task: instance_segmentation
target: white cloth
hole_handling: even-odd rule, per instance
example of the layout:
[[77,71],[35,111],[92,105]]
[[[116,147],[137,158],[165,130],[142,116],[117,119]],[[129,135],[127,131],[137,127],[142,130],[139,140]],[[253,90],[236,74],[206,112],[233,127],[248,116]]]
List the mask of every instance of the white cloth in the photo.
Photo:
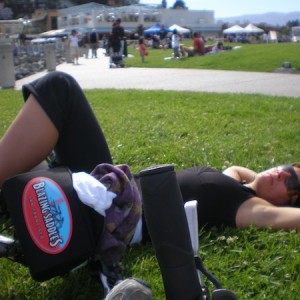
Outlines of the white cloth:
[[136,227],[134,235],[131,241],[130,240],[130,245],[136,244],[140,244],[142,241],[143,236],[142,235],[142,218],[140,218]]
[[172,37],[172,48],[179,48],[180,44],[180,36],[177,34],[173,34]]
[[73,186],[77,193],[79,198],[83,203],[92,208],[96,211],[103,216],[106,216],[105,210],[107,210],[112,204],[113,199],[116,197],[116,194],[107,190],[107,189],[102,183],[92,176],[84,172],[79,172],[77,173],[73,173],[72,176],[73,182]]
[[70,46],[73,47],[78,47],[79,40],[78,36],[71,35],[69,36],[70,42]]

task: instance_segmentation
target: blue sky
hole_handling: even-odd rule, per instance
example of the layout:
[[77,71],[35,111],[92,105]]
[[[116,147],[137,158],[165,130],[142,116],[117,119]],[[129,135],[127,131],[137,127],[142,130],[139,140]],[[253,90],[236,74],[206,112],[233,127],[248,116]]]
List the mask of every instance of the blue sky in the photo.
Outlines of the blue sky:
[[[296,11],[300,11],[300,0],[234,0],[183,0],[189,9],[198,10],[215,10],[215,18],[229,17],[242,15],[249,14],[260,14],[268,12],[282,12],[284,13]],[[161,4],[162,0],[140,0],[140,3],[145,4]],[[175,2],[175,0],[167,0],[168,7],[173,5]]]

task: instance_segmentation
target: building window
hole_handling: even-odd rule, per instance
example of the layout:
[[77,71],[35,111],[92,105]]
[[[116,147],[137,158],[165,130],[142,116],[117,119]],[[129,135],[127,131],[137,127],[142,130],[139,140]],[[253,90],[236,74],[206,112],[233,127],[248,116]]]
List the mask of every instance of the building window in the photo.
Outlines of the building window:
[[114,22],[118,17],[114,14],[116,13],[111,12],[109,13],[105,13],[105,21],[108,22]]
[[121,18],[122,22],[138,22],[139,16],[139,14],[138,13],[128,12],[124,12],[121,14]]
[[155,12],[156,13],[144,13],[144,21],[147,22],[154,22],[159,23],[160,21],[160,14]]
[[84,16],[84,24],[90,24],[88,25],[92,26],[92,18],[90,14],[88,14]]
[[79,21],[80,16],[78,15],[73,15],[72,17],[71,15],[70,25],[79,25],[80,22]]

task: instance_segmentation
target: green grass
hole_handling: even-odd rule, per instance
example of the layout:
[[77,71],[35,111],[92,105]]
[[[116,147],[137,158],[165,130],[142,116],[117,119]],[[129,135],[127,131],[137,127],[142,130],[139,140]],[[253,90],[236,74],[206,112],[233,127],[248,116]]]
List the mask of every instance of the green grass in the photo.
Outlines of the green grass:
[[[118,90],[89,90],[85,92],[106,135],[115,163],[128,163],[135,173],[151,165],[163,163],[174,163],[178,169],[195,165],[209,165],[221,170],[230,165],[242,165],[258,171],[284,163],[300,161],[300,126],[299,119],[300,103],[299,99],[253,95],[216,94],[208,93]],[[239,299],[282,299],[297,300],[300,280],[300,237],[298,232],[272,232],[250,228],[242,230],[227,228],[200,233],[200,253],[206,266],[221,282],[224,288],[230,289],[236,293]],[[33,281],[26,268],[6,260],[0,260],[0,299],[100,299],[102,291],[99,285],[85,268],[63,278],[55,278],[43,283]],[[145,279],[151,284],[155,299],[164,299],[163,287],[159,268],[151,245],[130,247],[122,262],[126,275]],[[22,105],[21,92],[8,90],[0,91],[1,114],[0,125],[0,136],[2,136]]]
[[[180,59],[176,61],[172,60],[164,60],[165,57],[172,57],[172,49],[170,49],[163,51],[159,49],[149,49],[149,56],[145,58],[146,63],[142,63],[138,52],[133,46],[129,46],[129,53],[135,57],[126,59],[126,64],[128,67],[173,68],[209,69],[216,70],[254,71],[259,72],[272,72],[276,69],[281,67],[283,62],[288,61],[292,64],[292,67],[296,69],[299,74],[300,70],[300,59],[299,55],[300,51],[300,43],[253,44],[223,44],[226,46],[241,46],[241,49],[226,51],[222,53],[206,55],[205,56]],[[190,39],[182,42],[187,45],[190,45]]]

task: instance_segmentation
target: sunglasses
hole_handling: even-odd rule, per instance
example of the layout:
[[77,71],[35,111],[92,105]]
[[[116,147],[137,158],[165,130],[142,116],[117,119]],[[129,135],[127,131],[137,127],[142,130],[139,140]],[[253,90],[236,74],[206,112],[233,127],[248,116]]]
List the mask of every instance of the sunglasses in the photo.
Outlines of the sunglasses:
[[285,184],[286,186],[289,191],[294,190],[298,190],[300,193],[300,182],[298,177],[293,167],[294,166],[288,165],[284,165],[279,167],[281,168],[281,169],[289,173],[291,175],[286,179]]

